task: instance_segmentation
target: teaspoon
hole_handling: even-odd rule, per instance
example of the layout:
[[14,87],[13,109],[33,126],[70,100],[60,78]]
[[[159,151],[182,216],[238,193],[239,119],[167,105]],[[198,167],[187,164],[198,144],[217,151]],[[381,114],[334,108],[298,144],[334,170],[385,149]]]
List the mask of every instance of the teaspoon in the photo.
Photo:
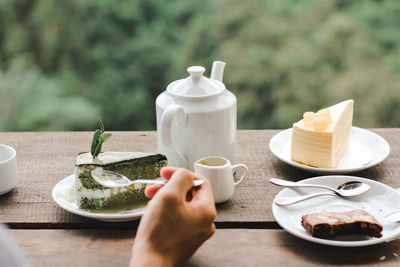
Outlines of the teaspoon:
[[[168,182],[165,180],[157,180],[145,179],[131,180],[125,176],[121,174],[111,171],[100,168],[95,168],[91,173],[94,180],[101,185],[107,187],[111,188],[115,188],[129,186],[135,184],[151,184],[164,185]],[[204,180],[193,180],[193,186],[198,186],[203,184]]]
[[285,200],[279,201],[275,201],[276,205],[281,205],[283,206],[292,204],[297,203],[304,200],[320,196],[324,196],[329,195],[334,196],[338,196],[346,198],[357,196],[366,192],[370,189],[369,185],[365,183],[357,181],[350,181],[339,185],[337,189],[334,189],[330,187],[322,185],[306,184],[297,183],[283,180],[274,178],[270,178],[270,182],[277,185],[289,187],[307,187],[320,188],[327,189],[333,192],[327,192],[317,193],[305,195],[286,198]]
[[388,214],[384,217],[384,220],[391,222],[399,222],[400,220],[400,210],[396,210]]

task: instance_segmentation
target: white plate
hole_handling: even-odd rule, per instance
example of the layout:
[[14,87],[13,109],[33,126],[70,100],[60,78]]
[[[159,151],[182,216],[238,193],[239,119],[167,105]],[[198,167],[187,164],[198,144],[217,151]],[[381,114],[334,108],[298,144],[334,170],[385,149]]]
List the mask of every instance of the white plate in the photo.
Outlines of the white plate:
[[59,182],[55,185],[52,191],[52,196],[55,202],[62,208],[72,213],[82,216],[96,219],[104,221],[115,222],[129,221],[140,218],[145,212],[146,208],[137,209],[133,210],[126,211],[119,213],[94,213],[78,208],[75,202],[71,201],[71,199],[67,199],[67,192],[73,188],[74,184],[74,175],[70,175]]
[[[363,178],[351,176],[322,176],[303,180],[298,183],[319,184],[330,186],[335,188],[339,185],[347,181],[354,180],[365,182],[372,187],[367,193],[350,199],[346,199],[329,196],[319,197],[288,206],[279,206],[273,203],[272,208],[273,215],[280,226],[290,233],[305,240],[327,245],[349,247],[364,246],[376,244],[393,240],[398,238],[400,234],[400,223],[394,223],[388,222],[383,219],[386,215],[400,208],[400,194],[394,189],[384,184],[371,180]],[[301,216],[310,213],[333,211],[347,211],[355,209],[363,209],[376,218],[383,226],[382,238],[374,238],[358,235],[341,237],[331,240],[313,237],[309,235],[301,225]],[[298,196],[300,192],[302,194],[318,192],[322,189],[305,188],[294,190],[286,188],[277,194],[274,200],[281,200],[291,196]]]
[[356,127],[352,127],[349,144],[348,148],[335,169],[323,168],[318,168],[305,165],[295,162],[291,160],[291,153],[290,149],[291,145],[291,139],[292,129],[283,130],[271,138],[269,145],[271,151],[277,158],[290,165],[307,171],[319,174],[344,174],[363,170],[375,166],[384,160],[390,154],[390,147],[387,141],[380,136],[368,130]]

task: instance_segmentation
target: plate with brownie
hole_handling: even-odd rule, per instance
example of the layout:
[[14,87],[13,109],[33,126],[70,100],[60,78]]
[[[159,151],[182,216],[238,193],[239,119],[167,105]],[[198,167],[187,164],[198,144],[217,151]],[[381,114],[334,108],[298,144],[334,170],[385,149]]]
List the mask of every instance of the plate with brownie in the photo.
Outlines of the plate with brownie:
[[[400,222],[396,223],[384,220],[385,216],[400,208],[400,193],[394,189],[386,185],[376,181],[359,177],[340,175],[334,175],[330,176],[322,176],[306,179],[297,183],[318,184],[335,187],[348,181],[360,181],[368,184],[371,188],[367,193],[351,198],[340,198],[332,196],[323,196],[311,199],[288,206],[280,206],[273,203],[272,208],[273,215],[280,226],[291,234],[306,240],[327,245],[349,247],[366,246],[390,241],[400,237]],[[285,188],[276,195],[274,202],[286,200],[291,197],[318,192],[327,191],[323,189],[307,188]]]

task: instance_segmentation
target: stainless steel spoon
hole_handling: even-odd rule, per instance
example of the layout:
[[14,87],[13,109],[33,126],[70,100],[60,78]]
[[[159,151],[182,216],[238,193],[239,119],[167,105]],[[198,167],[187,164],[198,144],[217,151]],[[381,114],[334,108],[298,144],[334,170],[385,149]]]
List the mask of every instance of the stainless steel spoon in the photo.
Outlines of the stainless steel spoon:
[[384,220],[395,223],[395,222],[399,222],[400,220],[400,210],[396,210],[388,214],[384,217]]
[[[91,173],[94,180],[101,185],[107,187],[111,188],[115,188],[129,186],[135,184],[151,184],[164,185],[168,182],[165,180],[155,180],[145,179],[131,180],[125,176],[121,174],[111,171],[100,168],[95,168]],[[193,180],[193,186],[198,186],[203,184],[204,180]]]
[[350,181],[340,185],[337,189],[332,188],[328,186],[323,185],[311,184],[300,183],[274,178],[270,178],[270,182],[276,185],[288,187],[302,187],[321,188],[329,190],[338,195],[342,197],[345,197],[354,196],[355,192],[355,191],[352,190],[359,190],[360,194],[367,192],[370,188],[371,187],[367,184],[363,182],[357,181]]
[[371,188],[368,184],[358,181],[350,181],[339,185],[337,189],[334,189],[330,187],[322,185],[308,184],[297,183],[283,180],[274,178],[270,178],[270,182],[277,185],[288,187],[304,187],[321,188],[326,189],[332,192],[327,192],[315,193],[301,196],[289,197],[284,200],[279,201],[275,201],[276,204],[283,206],[290,205],[301,201],[320,196],[327,196],[325,195],[338,196],[348,198],[352,197],[357,196],[366,192]]

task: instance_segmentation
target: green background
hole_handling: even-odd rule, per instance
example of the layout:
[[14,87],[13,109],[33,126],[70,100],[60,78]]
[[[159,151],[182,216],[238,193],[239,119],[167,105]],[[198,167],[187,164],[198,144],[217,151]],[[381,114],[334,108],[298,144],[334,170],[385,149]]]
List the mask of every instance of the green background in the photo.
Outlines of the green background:
[[92,130],[98,127],[98,116],[102,118],[107,130],[156,130],[155,100],[170,82],[187,76],[186,68],[192,65],[203,65],[208,77],[213,60],[226,61],[224,84],[238,97],[238,129],[288,128],[306,111],[314,111],[349,98],[355,99],[354,125],[362,127],[400,127],[400,1],[394,0],[381,1],[373,0],[349,1],[308,0],[262,1],[225,0],[203,1],[173,0],[128,0],[76,0],[60,1],[50,0],[22,1],[0,0],[0,131],[37,131]]

